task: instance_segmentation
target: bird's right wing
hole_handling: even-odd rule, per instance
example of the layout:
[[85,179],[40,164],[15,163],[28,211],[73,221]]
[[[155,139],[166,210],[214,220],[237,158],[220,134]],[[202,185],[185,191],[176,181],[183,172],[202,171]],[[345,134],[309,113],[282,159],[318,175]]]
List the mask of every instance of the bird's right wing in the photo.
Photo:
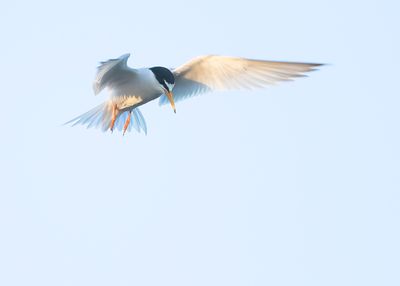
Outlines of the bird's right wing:
[[101,62],[97,69],[97,73],[95,79],[93,83],[93,89],[96,96],[100,92],[107,86],[114,82],[112,81],[117,81],[123,79],[126,72],[127,65],[127,61],[130,55],[131,54],[125,54],[115,59],[106,60],[108,61]]
[[[173,70],[175,78],[175,86],[173,90],[174,97],[174,101],[178,101],[199,94],[214,90],[248,89],[259,88],[274,84],[280,81],[287,81],[297,77],[305,76],[304,73],[312,71],[316,67],[321,64],[289,62],[281,62],[258,60],[221,56],[210,55],[208,56],[201,56],[193,59],[179,67]],[[165,95],[160,97],[160,104],[169,103]]]

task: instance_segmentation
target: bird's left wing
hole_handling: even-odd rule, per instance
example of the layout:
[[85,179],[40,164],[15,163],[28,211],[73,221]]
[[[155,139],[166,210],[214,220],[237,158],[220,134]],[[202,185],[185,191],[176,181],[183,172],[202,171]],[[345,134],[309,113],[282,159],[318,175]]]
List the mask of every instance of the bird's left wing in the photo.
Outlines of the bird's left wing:
[[130,55],[131,54],[125,54],[115,59],[106,60],[108,61],[101,62],[97,69],[97,73],[95,79],[93,83],[93,88],[95,95],[101,92],[106,86],[111,84],[116,81],[123,79],[125,74],[127,70],[127,61]]
[[[297,77],[305,76],[304,73],[311,71],[322,64],[290,62],[280,62],[248,59],[222,56],[209,55],[195,58],[173,70],[175,78],[175,86],[173,90],[174,100],[178,101],[195,95],[214,90],[248,89],[259,88],[274,84],[280,81],[287,81]],[[160,99],[160,104],[169,103],[167,98],[164,94]]]

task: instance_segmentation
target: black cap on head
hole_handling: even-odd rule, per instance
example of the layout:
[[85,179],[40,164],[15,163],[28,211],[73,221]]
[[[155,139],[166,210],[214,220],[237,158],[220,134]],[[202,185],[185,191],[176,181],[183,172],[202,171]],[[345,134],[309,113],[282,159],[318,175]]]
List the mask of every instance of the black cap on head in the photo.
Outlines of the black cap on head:
[[175,79],[173,73],[168,69],[164,67],[162,67],[156,66],[158,67],[153,67],[149,69],[153,72],[157,80],[166,90],[170,91],[170,90],[167,84],[165,83],[167,83],[170,85],[174,85],[175,83]]

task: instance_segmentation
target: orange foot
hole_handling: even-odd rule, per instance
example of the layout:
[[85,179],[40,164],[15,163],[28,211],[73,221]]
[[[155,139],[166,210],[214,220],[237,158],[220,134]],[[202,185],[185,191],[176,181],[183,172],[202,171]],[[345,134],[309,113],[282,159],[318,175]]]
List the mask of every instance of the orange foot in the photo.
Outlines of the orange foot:
[[131,113],[129,110],[128,116],[124,125],[123,130],[123,135],[124,135],[130,123],[131,117]]
[[114,126],[118,113],[118,109],[116,104],[113,104],[112,109],[112,116],[110,125],[111,126],[109,127],[112,133]]

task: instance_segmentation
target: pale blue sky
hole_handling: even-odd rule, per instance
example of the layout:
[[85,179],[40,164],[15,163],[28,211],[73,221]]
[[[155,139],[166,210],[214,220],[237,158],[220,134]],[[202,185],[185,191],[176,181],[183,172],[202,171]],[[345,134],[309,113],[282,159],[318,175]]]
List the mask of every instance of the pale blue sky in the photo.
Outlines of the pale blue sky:
[[[97,285],[197,285],[201,286],[240,285],[400,285],[400,216],[399,87],[400,45],[397,1],[243,1],[197,1],[171,1],[94,1],[90,2],[18,1],[0,4],[2,109],[0,120],[2,128],[0,171],[0,285]],[[148,125],[148,135],[131,133],[124,137],[81,127],[69,128],[60,124],[102,102],[106,97],[93,97],[91,86],[97,62],[131,52],[131,66],[176,66],[197,55],[212,53],[263,59],[330,63],[307,78],[259,91],[206,94],[177,104],[177,115],[167,106],[160,108],[156,101],[141,108]]]

